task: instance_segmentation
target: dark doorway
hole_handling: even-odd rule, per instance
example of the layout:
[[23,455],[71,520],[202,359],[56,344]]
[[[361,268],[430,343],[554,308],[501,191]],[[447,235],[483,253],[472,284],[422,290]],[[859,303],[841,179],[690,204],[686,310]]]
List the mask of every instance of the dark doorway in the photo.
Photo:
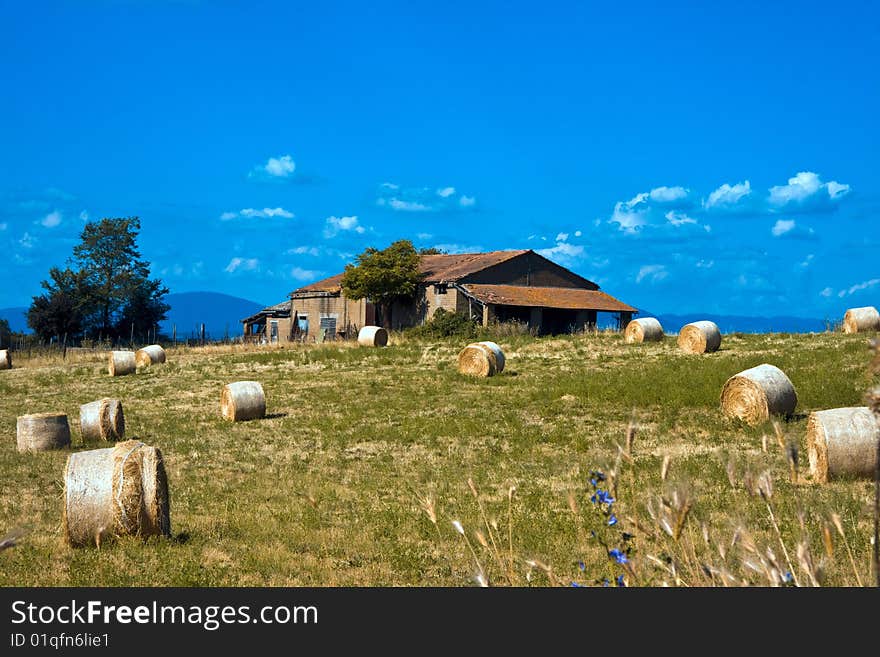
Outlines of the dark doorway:
[[543,311],[542,324],[540,328],[540,334],[544,335],[551,334],[564,334],[571,333],[577,329],[577,311],[571,310],[567,310],[544,308]]

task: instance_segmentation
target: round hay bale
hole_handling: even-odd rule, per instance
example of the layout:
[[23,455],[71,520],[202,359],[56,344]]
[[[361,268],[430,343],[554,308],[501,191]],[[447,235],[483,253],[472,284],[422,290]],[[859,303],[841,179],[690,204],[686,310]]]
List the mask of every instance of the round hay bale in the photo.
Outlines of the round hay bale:
[[388,341],[388,333],[386,329],[376,326],[364,326],[359,331],[357,340],[359,345],[369,347],[383,347],[387,345]]
[[790,416],[797,406],[797,394],[792,383],[782,370],[770,364],[762,364],[737,374],[728,379],[721,392],[721,409],[725,416],[741,420],[751,426],[756,426],[768,420],[771,415]]
[[109,365],[108,369],[110,376],[120,376],[130,374],[136,372],[136,363],[135,352],[129,351],[111,351],[109,358]]
[[0,370],[8,369],[12,369],[12,359],[9,350],[5,349],[0,350]]
[[221,396],[221,412],[224,419],[235,421],[242,421],[263,418],[266,413],[266,401],[264,392],[260,383],[255,381],[241,381],[224,385]]
[[641,318],[630,321],[625,329],[624,335],[626,343],[641,343],[647,341],[660,341],[664,338],[664,333],[661,325],[656,318]]
[[83,441],[97,440],[106,441],[118,441],[124,439],[125,424],[122,404],[118,399],[104,398],[80,406],[80,424]]
[[678,344],[681,349],[687,353],[700,354],[714,352],[719,349],[721,342],[721,334],[719,328],[714,322],[708,321],[698,321],[696,322],[687,324],[681,330],[678,337]]
[[153,364],[158,364],[165,363],[166,359],[166,354],[164,349],[159,345],[150,345],[138,350],[135,354],[135,358],[136,366],[139,367],[149,366]]
[[812,412],[808,419],[806,436],[810,471],[815,481],[825,483],[830,479],[841,476],[869,477],[873,476],[880,439],[880,425],[869,407],[851,407]]
[[494,351],[484,344],[478,343],[472,343],[464,348],[459,354],[458,359],[458,368],[460,373],[471,376],[486,377],[495,375],[498,371],[497,360]]
[[505,356],[499,345],[491,341],[483,341],[476,343],[486,346],[493,351],[496,359],[497,373],[501,373],[504,369],[506,362]]
[[105,539],[123,535],[136,536],[171,535],[168,483],[161,450],[130,439],[113,447],[80,452],[69,455],[65,471],[65,503],[63,515],[63,533],[68,544],[74,547],[98,545]]
[[849,334],[874,331],[880,331],[880,312],[873,306],[853,308],[847,310],[844,316],[843,332]]
[[41,413],[17,417],[17,447],[19,452],[37,452],[64,448],[70,446],[71,438],[67,415],[62,413]]

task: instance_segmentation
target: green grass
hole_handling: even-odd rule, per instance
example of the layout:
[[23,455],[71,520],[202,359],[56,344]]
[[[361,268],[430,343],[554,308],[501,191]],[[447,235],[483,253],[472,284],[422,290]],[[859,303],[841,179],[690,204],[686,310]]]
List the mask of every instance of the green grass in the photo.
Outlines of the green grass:
[[[168,350],[168,363],[131,376],[110,379],[99,356],[74,356],[67,363],[36,360],[0,374],[0,524],[0,531],[24,526],[30,531],[17,547],[0,553],[0,585],[230,585],[469,585],[477,569],[470,551],[450,521],[461,520],[492,583],[508,582],[504,567],[475,540],[474,529],[489,534],[467,481],[472,478],[501,552],[507,554],[508,511],[513,518],[514,584],[551,582],[539,568],[527,581],[527,558],[551,565],[556,576],[588,582],[610,570],[604,552],[589,538],[590,506],[583,493],[591,468],[614,469],[629,421],[635,416],[639,426],[632,463],[617,463],[618,515],[633,530],[642,583],[658,584],[666,575],[648,565],[647,556],[677,549],[632,524],[645,521],[648,495],[678,486],[693,488],[697,500],[687,521],[694,546],[704,522],[715,535],[729,537],[736,527],[746,527],[760,545],[780,549],[763,501],[730,484],[724,466],[735,457],[739,472],[771,470],[774,485],[773,508],[792,559],[798,542],[808,539],[817,561],[822,554],[822,528],[831,513],[839,513],[862,580],[870,581],[871,482],[838,480],[822,487],[808,482],[804,433],[808,411],[861,404],[871,380],[864,337],[835,334],[805,335],[726,336],[721,352],[703,357],[681,354],[673,341],[629,347],[616,334],[547,338],[511,336],[499,340],[508,358],[504,374],[485,380],[464,378],[455,369],[459,341],[418,341],[394,335],[393,346],[380,350],[331,345],[264,350],[218,349]],[[125,408],[127,435],[163,449],[171,489],[172,539],[124,539],[98,550],[65,548],[60,532],[65,452],[23,455],[14,450],[17,415],[58,410],[70,415],[75,449],[79,450],[78,405],[104,396],[119,397]],[[802,479],[789,483],[788,467],[772,436],[768,453],[762,452],[762,435],[774,435],[770,425],[753,429],[722,419],[717,398],[725,379],[763,361],[784,369],[800,395],[797,413],[782,429],[800,445]],[[221,385],[242,378],[262,381],[268,398],[268,419],[231,425],[219,417]],[[823,560],[827,584],[852,584],[855,578],[842,543]],[[436,527],[419,504],[427,494],[436,499]],[[669,479],[660,481],[661,463],[669,455]],[[574,516],[566,499],[575,493],[578,511]],[[507,491],[516,486],[510,510]]]

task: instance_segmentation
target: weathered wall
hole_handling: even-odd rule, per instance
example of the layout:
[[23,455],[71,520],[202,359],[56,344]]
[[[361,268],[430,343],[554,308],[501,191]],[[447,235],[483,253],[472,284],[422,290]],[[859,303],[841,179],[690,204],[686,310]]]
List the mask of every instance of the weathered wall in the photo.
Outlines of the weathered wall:
[[502,284],[551,287],[568,287],[594,290],[599,289],[597,285],[544,258],[533,252],[529,252],[463,278],[460,283]]
[[327,337],[338,339],[340,331],[344,332],[346,338],[355,338],[360,328],[373,322],[372,305],[364,300],[350,300],[339,295],[298,298],[292,298],[292,315],[295,311],[299,317],[304,315],[308,317],[308,333],[306,337],[306,341],[315,341],[320,336],[321,319],[329,317],[336,319],[336,335]]

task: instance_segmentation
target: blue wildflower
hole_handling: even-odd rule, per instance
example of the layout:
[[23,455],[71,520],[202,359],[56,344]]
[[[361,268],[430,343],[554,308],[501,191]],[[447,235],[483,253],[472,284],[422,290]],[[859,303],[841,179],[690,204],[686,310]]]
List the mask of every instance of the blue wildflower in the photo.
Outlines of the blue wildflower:
[[592,475],[599,481],[603,481],[605,480],[605,476],[603,472],[596,470],[598,471],[592,471],[591,474]]
[[590,483],[593,488],[596,488],[598,485],[597,479],[594,478],[590,480]]
[[612,526],[616,525],[618,522],[617,518],[613,513],[608,520],[607,522],[608,526]]
[[794,579],[792,574],[789,570],[784,574],[783,578],[786,583],[792,583]]
[[578,566],[581,571],[585,571],[585,564],[583,561],[579,561],[578,564]]
[[570,583],[570,587],[574,587],[578,588],[582,587],[582,585],[574,581],[571,581]]
[[610,585],[610,581],[606,578],[604,578],[602,583],[603,587],[607,587]]
[[590,499],[593,504],[599,503],[602,504],[611,504],[615,501],[613,497],[606,491],[602,489],[597,489],[594,495],[592,495]]
[[619,587],[626,587],[626,586],[623,573],[616,578],[616,585]]
[[608,555],[618,563],[625,564],[629,561],[625,553],[616,548],[608,551]]

